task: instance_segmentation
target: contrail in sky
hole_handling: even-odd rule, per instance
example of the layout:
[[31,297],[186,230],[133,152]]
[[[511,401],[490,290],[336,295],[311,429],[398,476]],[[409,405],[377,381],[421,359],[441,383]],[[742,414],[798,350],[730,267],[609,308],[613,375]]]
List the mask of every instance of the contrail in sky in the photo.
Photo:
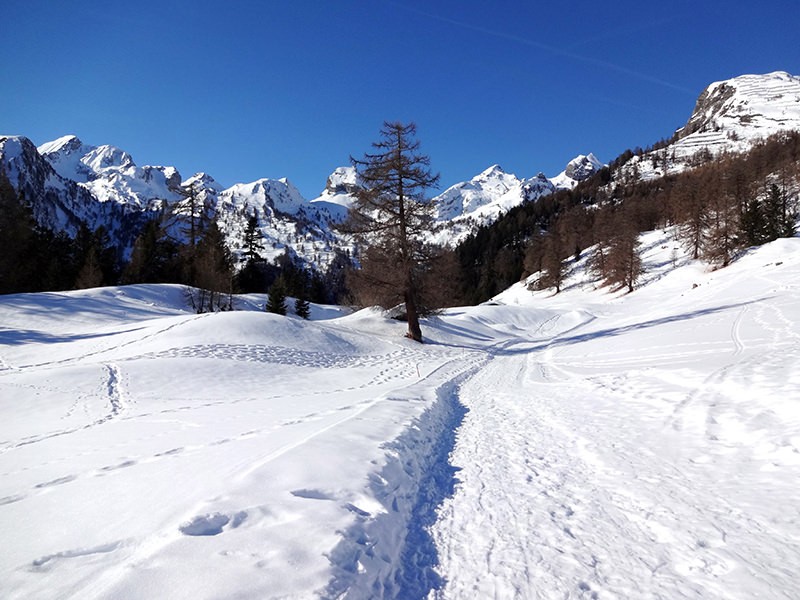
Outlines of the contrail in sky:
[[696,96],[696,90],[690,90],[686,88],[652,76],[638,72],[623,66],[596,58],[576,53],[540,42],[515,35],[475,25],[424,11],[389,0],[384,0],[389,4],[408,11],[454,26],[541,49],[550,53],[580,62],[597,66],[601,68],[623,74],[640,80]]

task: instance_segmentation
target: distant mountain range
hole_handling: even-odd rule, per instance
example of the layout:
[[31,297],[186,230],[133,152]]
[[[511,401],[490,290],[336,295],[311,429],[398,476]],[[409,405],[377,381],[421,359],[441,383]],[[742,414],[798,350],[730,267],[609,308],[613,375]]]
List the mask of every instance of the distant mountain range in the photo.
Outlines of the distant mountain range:
[[[12,184],[31,206],[39,225],[73,235],[83,223],[92,230],[103,225],[123,252],[128,253],[141,226],[149,218],[181,201],[189,187],[210,207],[235,257],[241,255],[246,221],[255,215],[264,241],[263,257],[272,261],[284,252],[300,262],[324,272],[338,253],[350,249],[350,242],[337,234],[332,226],[344,218],[358,183],[353,167],[340,167],[332,173],[319,197],[306,200],[287,179],[264,179],[223,188],[210,175],[200,172],[186,179],[172,166],[137,166],[130,154],[111,145],[90,146],[74,136],[66,136],[37,147],[24,136],[0,136],[0,163]],[[763,75],[747,75],[711,84],[702,94],[686,125],[659,147],[632,157],[612,176],[650,179],[695,166],[699,160],[724,152],[744,152],[758,140],[780,131],[800,129],[800,78],[781,71]],[[431,233],[432,242],[454,245],[482,226],[489,225],[511,208],[525,202],[533,202],[559,189],[570,188],[605,167],[593,154],[576,156],[559,175],[549,178],[541,173],[530,178],[519,178],[495,164],[468,181],[451,186],[438,195],[437,230]]]

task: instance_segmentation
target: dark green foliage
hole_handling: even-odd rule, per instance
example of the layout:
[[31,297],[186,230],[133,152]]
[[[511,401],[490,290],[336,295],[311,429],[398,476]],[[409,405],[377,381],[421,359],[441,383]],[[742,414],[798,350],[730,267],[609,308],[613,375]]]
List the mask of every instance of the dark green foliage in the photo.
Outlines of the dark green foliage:
[[270,266],[263,260],[251,259],[246,262],[244,267],[235,275],[234,280],[235,289],[239,292],[244,293],[262,293],[266,291],[267,287],[267,281],[269,277]]
[[92,232],[86,226],[82,224],[74,241],[74,252],[73,267],[76,271],[73,288],[79,289],[115,284],[119,278],[119,269],[116,249],[112,244],[109,234],[102,225]]
[[37,258],[37,247],[41,240],[34,220],[29,208],[20,200],[7,178],[4,171],[0,168],[0,237],[3,249],[0,253],[0,293],[10,293],[37,290],[39,262]]
[[286,297],[287,298],[286,286],[282,277],[279,277],[270,287],[268,299],[265,309],[268,312],[281,315],[287,315]]
[[245,231],[244,244],[245,250],[242,256],[247,259],[248,264],[252,262],[256,263],[264,261],[258,251],[265,249],[261,242],[262,236],[258,228],[258,220],[255,214],[248,218],[247,225]]
[[308,300],[301,296],[298,296],[295,301],[294,307],[296,315],[304,319],[308,319],[310,315],[310,304]]
[[135,240],[131,258],[123,271],[122,282],[127,284],[134,283],[157,283],[176,282],[180,281],[181,266],[179,262],[179,246],[167,236],[158,218],[154,218],[146,223],[142,231]]

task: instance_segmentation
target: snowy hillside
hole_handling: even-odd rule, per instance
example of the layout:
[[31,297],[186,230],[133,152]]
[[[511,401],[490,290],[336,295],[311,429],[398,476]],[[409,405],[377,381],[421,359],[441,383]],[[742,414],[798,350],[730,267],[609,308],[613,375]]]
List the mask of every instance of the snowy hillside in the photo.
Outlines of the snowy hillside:
[[794,598],[800,554],[800,289],[800,238],[783,239],[753,250],[728,268],[710,273],[675,250],[669,231],[644,235],[647,283],[629,295],[613,296],[575,269],[561,294],[527,291],[521,283],[483,306],[451,309],[423,324],[424,346],[403,339],[404,326],[371,309],[352,314],[333,307],[313,307],[312,322],[262,312],[263,296],[238,298],[238,312],[197,315],[187,311],[178,286],[135,286],[0,297],[0,574],[2,598],[424,598],[433,589],[437,598]]
[[624,170],[629,173],[635,167],[637,174],[645,179],[653,179],[669,173],[682,171],[690,167],[698,157],[718,155],[723,152],[746,152],[757,142],[782,131],[800,130],[800,77],[780,71],[762,75],[744,75],[731,79],[713,83],[700,95],[693,112],[685,126],[676,132],[675,141],[663,148],[639,157],[634,157]]

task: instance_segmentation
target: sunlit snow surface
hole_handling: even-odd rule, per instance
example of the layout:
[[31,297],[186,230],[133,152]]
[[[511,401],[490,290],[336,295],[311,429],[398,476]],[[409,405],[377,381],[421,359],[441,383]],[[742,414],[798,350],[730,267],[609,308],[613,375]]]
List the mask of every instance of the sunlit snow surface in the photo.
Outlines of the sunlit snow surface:
[[370,309],[353,314],[331,307],[314,307],[311,322],[263,313],[259,296],[239,298],[240,312],[204,315],[187,312],[178,286],[137,286],[0,298],[0,598],[17,598],[516,598],[796,598],[800,542],[800,239],[783,240],[749,253],[727,269],[711,273],[684,259],[667,234],[645,235],[647,283],[630,295],[613,294],[576,275],[559,296],[515,287],[485,306],[453,309],[424,323],[425,346],[403,339],[403,326]]

